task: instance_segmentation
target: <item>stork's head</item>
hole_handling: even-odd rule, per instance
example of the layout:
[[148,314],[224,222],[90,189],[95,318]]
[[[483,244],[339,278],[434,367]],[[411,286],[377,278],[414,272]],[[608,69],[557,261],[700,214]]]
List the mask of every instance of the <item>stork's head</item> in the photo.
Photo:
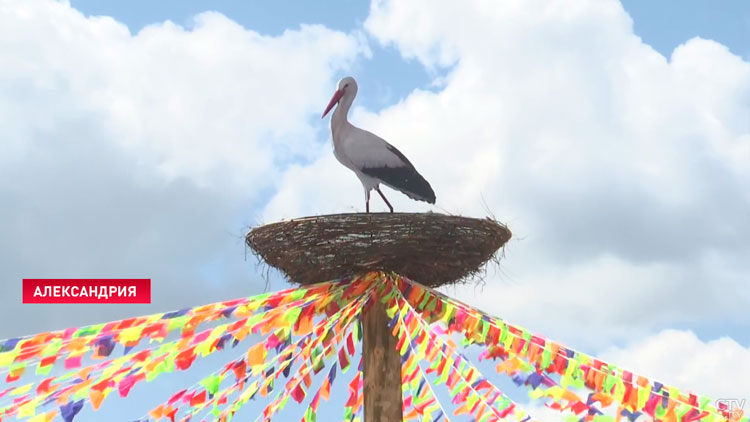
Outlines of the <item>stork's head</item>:
[[356,95],[358,87],[354,77],[348,76],[341,79],[338,84],[337,89],[333,95],[328,105],[320,118],[324,118],[333,107],[336,104],[340,102],[342,98],[352,98]]

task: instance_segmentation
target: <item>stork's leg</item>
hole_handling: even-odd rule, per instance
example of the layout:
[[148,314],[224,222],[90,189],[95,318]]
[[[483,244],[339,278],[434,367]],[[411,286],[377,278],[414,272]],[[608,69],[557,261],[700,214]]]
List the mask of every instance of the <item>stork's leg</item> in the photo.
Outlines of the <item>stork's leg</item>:
[[390,209],[390,213],[392,213],[394,212],[393,208],[382,192],[379,188],[379,186],[375,188],[381,197],[385,202],[389,208]]
[[368,191],[366,191],[366,213],[369,213],[369,208],[370,192]]

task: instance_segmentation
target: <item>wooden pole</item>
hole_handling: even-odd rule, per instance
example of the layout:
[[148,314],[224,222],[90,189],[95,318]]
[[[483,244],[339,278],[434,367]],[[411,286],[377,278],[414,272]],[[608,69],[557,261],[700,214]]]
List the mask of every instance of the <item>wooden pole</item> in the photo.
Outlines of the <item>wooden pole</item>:
[[401,362],[401,358],[396,348],[397,342],[388,326],[389,319],[380,300],[373,300],[373,304],[364,316],[363,331],[363,347],[364,405],[364,422],[393,422],[402,420]]

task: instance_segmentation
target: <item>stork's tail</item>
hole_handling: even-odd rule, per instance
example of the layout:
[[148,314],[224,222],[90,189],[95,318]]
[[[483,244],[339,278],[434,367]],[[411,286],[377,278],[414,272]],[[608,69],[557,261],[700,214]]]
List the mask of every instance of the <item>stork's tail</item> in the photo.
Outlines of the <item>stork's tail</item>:
[[433,190],[427,180],[414,170],[414,177],[409,179],[407,185],[402,188],[396,188],[412,199],[426,202],[434,205],[436,201],[436,196]]

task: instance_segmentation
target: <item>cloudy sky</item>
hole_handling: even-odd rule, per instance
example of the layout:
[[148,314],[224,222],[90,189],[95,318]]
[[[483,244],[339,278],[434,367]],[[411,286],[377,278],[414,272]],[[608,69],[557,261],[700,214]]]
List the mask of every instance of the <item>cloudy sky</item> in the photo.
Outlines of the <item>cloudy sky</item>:
[[[396,192],[388,195],[397,210],[441,212],[483,217],[490,213],[508,224],[515,235],[499,268],[490,268],[485,286],[447,288],[446,292],[507,320],[662,381],[716,397],[750,399],[750,379],[736,377],[750,370],[750,103],[750,4],[741,0],[721,2],[723,9],[704,1],[524,0],[456,2],[297,2],[260,7],[237,1],[199,2],[0,0],[0,279],[0,338],[185,307],[265,291],[266,282],[256,260],[245,251],[242,237],[248,227],[281,219],[324,213],[363,211],[360,181],[333,159],[327,123],[319,118],[339,78],[351,74],[359,80],[359,94],[350,118],[403,150],[438,194],[436,206],[412,202]],[[152,305],[21,305],[21,279],[38,277],[152,277]],[[270,290],[288,286],[276,275],[271,275]],[[373,210],[386,210],[377,199]]]

